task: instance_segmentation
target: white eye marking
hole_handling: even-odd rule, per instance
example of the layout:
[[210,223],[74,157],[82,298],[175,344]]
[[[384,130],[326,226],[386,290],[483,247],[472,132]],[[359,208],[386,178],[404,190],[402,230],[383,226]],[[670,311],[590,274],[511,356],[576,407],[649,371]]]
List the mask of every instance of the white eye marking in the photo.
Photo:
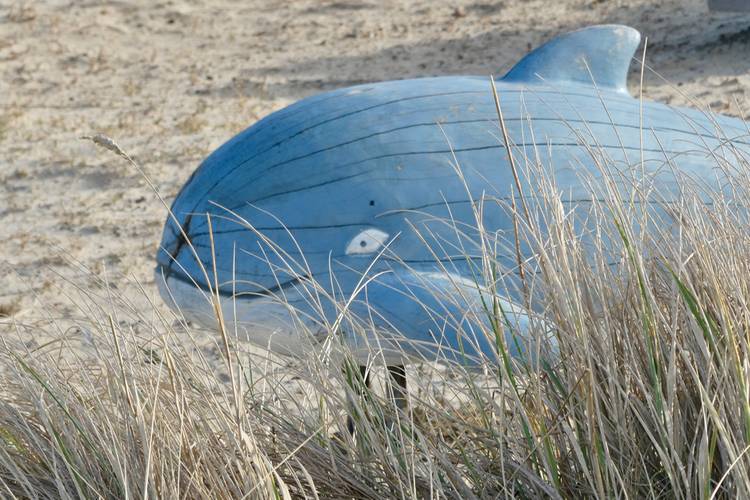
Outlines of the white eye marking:
[[369,228],[356,235],[348,244],[346,250],[346,255],[360,255],[373,253],[381,248],[389,238],[389,234],[374,228]]

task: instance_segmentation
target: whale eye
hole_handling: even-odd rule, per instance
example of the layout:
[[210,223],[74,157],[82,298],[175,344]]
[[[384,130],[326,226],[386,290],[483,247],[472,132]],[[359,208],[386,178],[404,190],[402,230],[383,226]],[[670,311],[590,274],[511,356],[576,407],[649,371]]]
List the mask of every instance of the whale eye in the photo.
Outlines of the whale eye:
[[358,255],[369,254],[375,252],[381,248],[389,238],[388,234],[378,229],[373,228],[369,228],[356,235],[348,244],[346,250],[346,255]]

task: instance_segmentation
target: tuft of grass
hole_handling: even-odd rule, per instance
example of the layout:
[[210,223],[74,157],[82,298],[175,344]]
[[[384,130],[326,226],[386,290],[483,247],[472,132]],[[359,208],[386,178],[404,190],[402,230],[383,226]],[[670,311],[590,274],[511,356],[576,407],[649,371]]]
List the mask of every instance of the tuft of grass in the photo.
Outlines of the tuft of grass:
[[[442,367],[428,362],[409,369],[409,406],[399,408],[376,349],[369,367],[375,383],[367,389],[352,354],[336,343],[340,325],[365,325],[350,315],[351,297],[331,297],[341,311],[318,351],[290,366],[285,360],[246,352],[217,306],[219,336],[191,328],[182,317],[163,313],[159,307],[144,311],[111,294],[104,301],[83,289],[78,305],[83,314],[76,328],[89,333],[77,340],[64,335],[33,350],[9,336],[0,339],[0,488],[4,496],[24,498],[217,498],[523,498],[616,497],[750,498],[750,347],[747,333],[750,329],[750,222],[747,210],[750,183],[741,174],[731,178],[731,199],[715,192],[707,204],[705,187],[681,178],[679,203],[664,199],[648,179],[622,187],[605,155],[589,149],[597,172],[580,183],[591,188],[591,207],[582,215],[568,211],[542,154],[527,159],[525,150],[508,147],[521,177],[537,179],[537,189],[522,205],[488,196],[476,202],[476,228],[454,227],[466,244],[464,258],[482,252],[473,278],[480,289],[501,291],[510,286],[504,280],[496,234],[484,228],[481,213],[492,203],[515,216],[515,235],[534,255],[522,262],[524,301],[544,321],[531,321],[528,346],[544,353],[550,331],[554,334],[555,357],[538,356],[538,366],[527,366],[509,357],[503,331],[510,324],[495,295],[477,311],[460,312],[486,316],[484,335],[497,346],[496,358],[474,360],[474,365]],[[138,165],[109,138],[94,135],[93,141]],[[14,324],[19,339],[33,335],[37,326]],[[290,263],[290,273],[303,274],[304,263]],[[205,342],[210,342],[219,359],[206,356]],[[347,415],[355,422],[355,433],[347,433]],[[748,162],[739,154],[731,160],[746,168]],[[315,300],[323,300],[325,286],[317,287]]]

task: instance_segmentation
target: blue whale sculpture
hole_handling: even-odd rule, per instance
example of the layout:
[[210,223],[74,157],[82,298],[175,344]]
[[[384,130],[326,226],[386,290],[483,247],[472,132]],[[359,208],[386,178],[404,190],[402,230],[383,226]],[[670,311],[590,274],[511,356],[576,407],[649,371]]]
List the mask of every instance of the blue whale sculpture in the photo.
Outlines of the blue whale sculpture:
[[[281,353],[304,355],[335,334],[364,361],[374,347],[381,349],[389,363],[396,364],[406,356],[417,355],[457,361],[482,356],[497,358],[498,341],[479,326],[489,295],[503,311],[503,343],[514,357],[527,351],[525,334],[535,313],[523,308],[517,285],[519,271],[516,244],[523,258],[531,258],[531,248],[514,240],[514,216],[499,204],[484,207],[483,228],[503,240],[496,261],[512,286],[491,290],[477,285],[478,270],[483,265],[476,241],[476,201],[487,195],[508,201],[518,189],[525,196],[534,190],[534,176],[513,173],[498,124],[498,113],[488,77],[450,76],[358,85],[309,97],[264,118],[214,151],[192,175],[173,203],[157,257],[157,281],[164,299],[191,319],[211,327],[219,315],[230,330],[236,328],[251,341]],[[645,169],[663,189],[662,196],[677,195],[675,170],[719,186],[708,151],[722,146],[719,129],[742,151],[747,151],[745,124],[740,120],[634,99],[625,88],[628,69],[640,41],[639,32],[626,26],[602,25],[567,33],[536,49],[495,82],[502,107],[508,140],[520,151],[551,150],[552,172],[568,209],[587,210],[591,205],[591,191],[580,181],[580,171],[596,175],[598,168],[590,152],[592,145],[622,172]]]

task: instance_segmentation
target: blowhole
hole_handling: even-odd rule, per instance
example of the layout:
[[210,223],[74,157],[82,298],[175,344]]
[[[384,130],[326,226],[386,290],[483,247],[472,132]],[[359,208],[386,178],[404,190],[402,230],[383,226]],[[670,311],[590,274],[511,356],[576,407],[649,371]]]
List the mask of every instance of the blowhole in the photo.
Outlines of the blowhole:
[[375,205],[375,201],[374,200],[370,200],[369,203],[370,206],[374,206]]

